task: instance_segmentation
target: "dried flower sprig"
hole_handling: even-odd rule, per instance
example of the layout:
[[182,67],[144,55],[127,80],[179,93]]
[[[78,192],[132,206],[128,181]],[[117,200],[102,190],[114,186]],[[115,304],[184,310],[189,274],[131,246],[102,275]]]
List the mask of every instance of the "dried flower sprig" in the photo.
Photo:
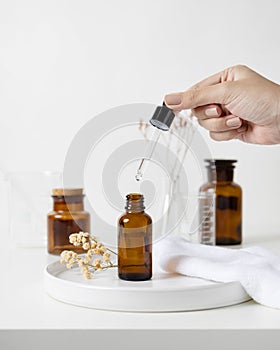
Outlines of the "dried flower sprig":
[[[93,236],[86,232],[80,232],[78,233],[72,233],[69,237],[69,242],[75,246],[80,246],[86,251],[85,255],[80,256],[76,253],[70,250],[64,250],[61,254],[61,258],[60,262],[66,265],[67,268],[71,268],[77,266],[81,267],[81,271],[86,279],[91,279],[96,271],[100,271],[105,270],[109,268],[118,267],[111,260],[111,253],[117,255],[115,252],[108,248],[98,241],[97,237]],[[100,258],[96,258],[96,256],[100,256]]]

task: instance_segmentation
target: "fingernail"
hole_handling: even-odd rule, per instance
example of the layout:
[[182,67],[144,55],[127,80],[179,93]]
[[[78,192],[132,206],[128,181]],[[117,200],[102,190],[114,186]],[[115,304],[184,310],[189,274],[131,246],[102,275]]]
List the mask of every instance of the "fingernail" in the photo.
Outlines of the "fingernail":
[[233,117],[235,118],[231,118],[226,121],[226,125],[229,127],[237,127],[241,126],[241,122],[239,118],[237,117]]
[[212,107],[205,110],[205,115],[210,117],[214,117],[218,116],[217,108],[216,107]]
[[175,94],[170,94],[165,96],[165,100],[166,104],[171,106],[176,105],[180,105],[182,100],[182,95],[177,93],[173,93]]

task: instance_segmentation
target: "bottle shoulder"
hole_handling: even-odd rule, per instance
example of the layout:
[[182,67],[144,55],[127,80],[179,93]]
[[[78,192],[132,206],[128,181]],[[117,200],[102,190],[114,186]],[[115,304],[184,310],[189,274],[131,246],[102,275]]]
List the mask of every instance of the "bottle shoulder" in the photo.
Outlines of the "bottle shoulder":
[[68,219],[66,220],[75,219],[73,220],[83,218],[88,219],[90,216],[89,212],[85,211],[65,211],[60,210],[56,211],[52,211],[47,214],[47,217],[50,219]]
[[144,224],[144,225],[148,225],[152,223],[152,219],[149,214],[148,214],[145,212],[141,212],[139,213],[124,213],[118,220],[118,222],[119,224],[140,223],[140,222]]
[[228,188],[237,189],[241,191],[242,191],[242,187],[238,184],[234,182],[230,182],[227,181],[223,182],[209,182],[202,185],[199,189],[199,191],[204,192],[211,190],[216,189]]

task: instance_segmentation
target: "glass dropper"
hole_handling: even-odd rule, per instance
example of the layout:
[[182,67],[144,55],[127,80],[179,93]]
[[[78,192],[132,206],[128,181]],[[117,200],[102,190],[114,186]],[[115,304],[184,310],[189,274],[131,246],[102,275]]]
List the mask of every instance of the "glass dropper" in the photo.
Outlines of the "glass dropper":
[[162,131],[168,131],[174,119],[175,115],[173,111],[165,105],[164,101],[162,106],[157,106],[157,107],[150,121],[151,125],[156,128],[154,132],[145,149],[143,158],[141,159],[140,164],[137,170],[135,178],[137,181],[141,181],[145,170],[145,165],[152,157],[156,147]]
[[145,167],[145,166],[147,163],[152,157],[156,147],[159,139],[161,135],[161,130],[159,129],[155,129],[151,138],[148,142],[148,143],[145,149],[143,157],[140,162],[140,164],[136,173],[135,179],[138,181],[141,181],[144,173]]

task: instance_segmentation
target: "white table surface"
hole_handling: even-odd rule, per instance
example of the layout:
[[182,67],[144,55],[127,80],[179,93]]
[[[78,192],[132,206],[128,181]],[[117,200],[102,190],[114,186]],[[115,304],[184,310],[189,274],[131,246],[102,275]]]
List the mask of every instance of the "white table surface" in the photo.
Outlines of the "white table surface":
[[[11,248],[2,251],[0,270],[2,281],[0,295],[0,329],[22,329],[26,330],[31,329],[45,330],[52,329],[93,329],[97,330],[110,329],[129,329],[133,330],[152,329],[218,330],[237,329],[280,329],[280,310],[269,308],[250,301],[239,305],[210,310],[172,313],[127,313],[96,310],[68,305],[53,299],[44,292],[43,277],[43,272],[45,265],[60,258],[59,257],[48,255],[45,248]],[[244,245],[260,245],[280,254],[280,236],[275,235],[245,240]]]

